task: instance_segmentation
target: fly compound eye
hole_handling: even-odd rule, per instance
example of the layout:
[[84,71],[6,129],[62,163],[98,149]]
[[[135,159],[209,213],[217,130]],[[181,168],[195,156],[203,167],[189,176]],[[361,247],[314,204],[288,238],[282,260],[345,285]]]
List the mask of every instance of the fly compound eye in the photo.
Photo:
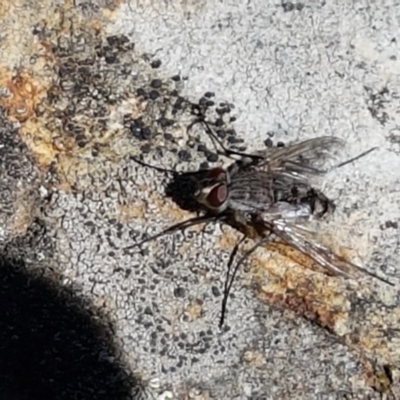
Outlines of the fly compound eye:
[[222,208],[220,207],[226,202],[228,195],[228,188],[226,184],[223,183],[218,185],[211,189],[206,198],[207,205],[211,208],[216,209]]
[[227,172],[222,168],[218,167],[210,170],[207,175],[207,178],[214,181],[222,181],[226,180],[227,174]]

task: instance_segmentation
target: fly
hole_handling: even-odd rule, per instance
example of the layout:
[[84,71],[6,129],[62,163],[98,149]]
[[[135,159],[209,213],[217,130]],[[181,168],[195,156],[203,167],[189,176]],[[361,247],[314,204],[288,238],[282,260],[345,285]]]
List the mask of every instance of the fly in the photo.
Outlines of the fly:
[[[145,243],[165,235],[202,223],[222,221],[229,224],[247,225],[255,227],[260,237],[253,247],[244,253],[235,266],[231,275],[230,270],[239,246],[246,236],[235,245],[228,263],[227,278],[225,282],[220,323],[222,327],[224,320],[228,296],[238,269],[257,248],[277,238],[293,247],[313,260],[331,274],[355,279],[355,272],[362,272],[392,286],[392,283],[346,260],[329,249],[313,241],[304,224],[311,219],[318,219],[335,210],[335,204],[320,191],[311,186],[311,179],[354,161],[370,153],[374,148],[342,163],[326,168],[334,150],[343,147],[345,142],[337,137],[325,136],[304,141],[280,148],[270,148],[265,151],[252,154],[238,152],[226,149],[214,134],[208,124],[203,120],[207,132],[215,144],[222,148],[221,154],[231,158],[240,157],[226,168],[217,167],[204,172],[200,171],[189,173],[194,179],[195,185],[193,196],[198,205],[202,207],[205,213],[174,225],[153,236],[127,247],[126,250],[141,246]],[[175,171],[152,167],[163,172],[169,172],[179,176]],[[140,161],[135,160],[142,164],[148,165]]]

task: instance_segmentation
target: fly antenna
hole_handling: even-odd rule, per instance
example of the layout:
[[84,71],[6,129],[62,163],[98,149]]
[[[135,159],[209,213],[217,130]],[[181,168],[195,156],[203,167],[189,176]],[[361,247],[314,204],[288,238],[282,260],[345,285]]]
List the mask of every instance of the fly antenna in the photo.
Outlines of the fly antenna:
[[179,173],[175,171],[176,170],[158,167],[147,163],[133,156],[130,156],[130,159],[134,161],[140,165],[145,167],[153,169],[159,172],[171,174],[175,175]]

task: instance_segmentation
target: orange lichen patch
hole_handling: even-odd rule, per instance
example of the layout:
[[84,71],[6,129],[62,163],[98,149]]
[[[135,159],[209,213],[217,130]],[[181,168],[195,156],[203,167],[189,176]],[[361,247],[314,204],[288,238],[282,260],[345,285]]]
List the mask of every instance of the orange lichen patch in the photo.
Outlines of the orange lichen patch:
[[251,256],[253,278],[256,282],[257,291],[261,299],[271,304],[293,311],[306,319],[311,320],[341,336],[348,332],[348,323],[350,303],[342,293],[339,282],[324,275],[313,272],[313,263],[304,255],[298,252],[287,245],[279,243],[273,243],[265,246],[270,253],[270,259],[260,256]]
[[[352,294],[349,290],[344,290],[345,281],[340,278],[330,277],[309,258],[286,245],[281,243],[274,243],[265,247],[270,253],[268,258],[263,250],[256,253],[251,257],[252,267],[252,274],[259,297],[264,301],[275,306],[290,310],[303,317],[316,323],[343,338],[346,343],[358,353],[375,359],[381,364],[400,365],[400,339],[398,325],[400,318],[400,307],[392,308],[388,311],[381,305],[379,309],[373,302],[392,304],[396,295],[396,288],[388,287],[384,290],[372,294],[368,285],[356,285],[357,295]],[[356,303],[359,298],[364,305],[362,310],[357,311]],[[345,248],[341,253],[342,256],[351,252]],[[365,306],[366,301],[371,302],[370,306]]]
[[200,253],[200,249],[199,249],[194,246],[193,247],[193,243],[187,242],[181,245],[178,250],[179,254],[184,255],[190,253],[191,255],[195,255]]
[[[170,225],[172,225],[193,217],[193,214],[179,208],[174,202],[167,198],[163,197],[157,192],[152,190],[146,185],[141,185],[138,187],[140,191],[147,192],[150,198],[149,202],[153,205],[155,205],[160,213],[171,221]],[[125,223],[133,219],[146,219],[146,203],[138,198],[131,201],[127,200],[127,204],[118,205],[117,212],[112,216],[121,222]],[[184,245],[179,250],[181,254],[184,254],[187,250],[194,251],[196,250],[190,244]],[[189,228],[192,231],[199,232],[204,228],[204,224],[199,224]]]
[[15,215],[14,223],[12,227],[13,233],[17,236],[21,236],[25,234],[31,225],[33,220],[31,204],[24,202],[19,202],[17,205]]
[[191,319],[191,320],[195,320],[199,318],[202,314],[203,312],[203,308],[200,304],[196,303],[191,303],[186,309],[187,314],[188,314]]
[[128,222],[129,220],[138,218],[143,219],[145,215],[146,209],[145,203],[139,199],[134,202],[129,204],[119,205],[118,208],[117,213],[112,217],[116,218],[119,222],[124,223]]
[[7,16],[11,8],[11,4],[6,2],[7,1],[2,1],[0,4],[0,19],[2,19]]
[[350,306],[349,302],[338,290],[338,289],[327,284],[326,280],[319,279],[307,275],[296,269],[289,269],[282,279],[272,279],[263,285],[258,285],[258,294],[261,299],[271,304],[293,311],[298,314],[307,319],[317,323],[321,326],[341,336],[348,333],[349,315]]
[[[128,99],[109,109],[108,124],[102,131],[97,120],[80,115],[73,115],[63,119],[63,108],[69,95],[68,90],[61,86],[57,70],[66,60],[59,57],[52,49],[59,43],[72,42],[73,33],[81,30],[93,38],[100,35],[106,21],[91,20],[81,13],[73,1],[69,0],[59,7],[55,7],[51,1],[45,0],[39,4],[27,4],[26,0],[9,1],[5,0],[0,6],[4,34],[2,50],[3,57],[0,66],[0,85],[2,89],[0,104],[6,109],[10,119],[21,123],[20,134],[22,139],[29,148],[39,166],[46,168],[53,162],[60,176],[73,186],[92,167],[84,160],[96,145],[102,146],[101,156],[107,159],[109,150],[110,157],[123,157],[120,150],[130,148],[123,144],[118,147],[117,139],[120,130],[121,115],[132,114],[132,118],[137,117],[142,109],[135,98]],[[77,142],[75,137],[65,131],[64,127],[69,121],[69,117],[76,127],[83,129],[83,136],[87,141],[84,150]],[[43,30],[52,31],[52,36],[45,39],[39,34],[32,34],[33,26],[38,33]],[[15,66],[28,65],[29,61],[29,67],[15,72]],[[80,58],[79,53],[74,60],[78,69]],[[40,118],[35,115],[40,110]],[[109,130],[105,135],[104,129]]]
[[177,223],[186,219],[193,217],[193,214],[186,211],[182,209],[178,206],[171,200],[167,198],[161,196],[160,193],[153,191],[150,196],[151,203],[155,205],[162,214],[168,216],[171,221],[175,221]]
[[218,241],[218,245],[221,249],[226,250],[228,251],[233,249],[233,247],[237,244],[239,236],[237,232],[232,229],[229,229],[229,230],[225,232],[219,237]]
[[4,96],[0,97],[0,105],[5,108],[8,113],[10,119],[16,121],[23,122],[32,117],[38,104],[39,104],[46,95],[47,87],[37,80],[36,81],[29,72],[25,71],[14,73],[4,67],[0,67],[0,86],[4,87],[7,94]]
[[15,208],[13,221],[9,228],[11,229],[15,237],[24,235],[28,229],[31,225],[35,216],[35,201],[33,196],[31,192],[25,190],[21,190],[16,193],[16,197],[14,207]]
[[247,350],[243,355],[242,360],[249,364],[250,365],[254,368],[261,368],[266,364],[266,360],[264,354],[260,353],[259,351]]
[[113,21],[118,17],[118,13],[117,12],[120,6],[126,3],[125,0],[112,0],[107,2],[106,7],[101,10],[104,17],[108,20]]
[[39,166],[44,167],[48,167],[56,158],[59,153],[65,148],[72,149],[73,145],[72,140],[67,143],[63,143],[61,149],[53,140],[53,132],[52,132],[44,126],[44,122],[37,118],[33,118],[27,121],[21,129],[21,136],[26,145],[29,147]]

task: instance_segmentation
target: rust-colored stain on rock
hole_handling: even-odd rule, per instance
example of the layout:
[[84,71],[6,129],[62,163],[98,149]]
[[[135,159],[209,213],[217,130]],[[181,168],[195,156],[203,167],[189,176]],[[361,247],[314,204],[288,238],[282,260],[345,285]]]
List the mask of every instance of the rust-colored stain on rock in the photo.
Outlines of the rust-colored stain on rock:
[[[324,270],[304,254],[281,242],[274,242],[263,246],[251,255],[247,261],[252,267],[252,278],[259,298],[269,304],[288,310],[317,324],[335,334],[358,354],[364,365],[368,359],[376,359],[379,365],[400,365],[400,356],[397,350],[400,345],[398,322],[400,318],[400,307],[394,307],[388,311],[381,303],[392,302],[396,295],[396,288],[386,287],[370,278],[365,281],[352,282],[340,277],[329,276]],[[239,239],[239,235],[232,231],[223,234],[219,242],[220,247],[230,252]],[[261,232],[255,227],[245,228],[239,224],[237,228],[253,239],[244,245],[244,249],[250,248]],[[351,253],[348,248],[338,249],[340,256],[351,258]],[[378,285],[378,292],[373,291],[374,285]],[[373,379],[376,385],[377,375],[373,374]],[[382,388],[387,385],[377,385]]]
[[[366,365],[366,360],[373,359],[380,365],[388,365],[397,366],[400,362],[400,356],[398,350],[400,344],[398,324],[400,317],[400,311],[398,305],[388,309],[384,306],[384,302],[393,302],[397,292],[396,288],[386,286],[369,278],[365,281],[355,282],[349,282],[344,278],[327,276],[323,271],[315,272],[315,264],[305,256],[282,244],[273,244],[265,247],[271,256],[268,260],[260,256],[252,256],[253,274],[259,296],[262,300],[285,309],[289,309],[327,329],[336,335],[359,355],[361,361]],[[374,383],[378,378],[374,373]],[[381,388],[388,386],[375,384]],[[342,255],[348,254],[347,248]]]
[[0,99],[0,103],[7,111],[10,119],[23,122],[34,116],[37,105],[42,101],[46,94],[46,88],[33,78],[29,72],[25,71],[13,73],[4,67],[0,68],[0,86],[4,87],[5,94]]

